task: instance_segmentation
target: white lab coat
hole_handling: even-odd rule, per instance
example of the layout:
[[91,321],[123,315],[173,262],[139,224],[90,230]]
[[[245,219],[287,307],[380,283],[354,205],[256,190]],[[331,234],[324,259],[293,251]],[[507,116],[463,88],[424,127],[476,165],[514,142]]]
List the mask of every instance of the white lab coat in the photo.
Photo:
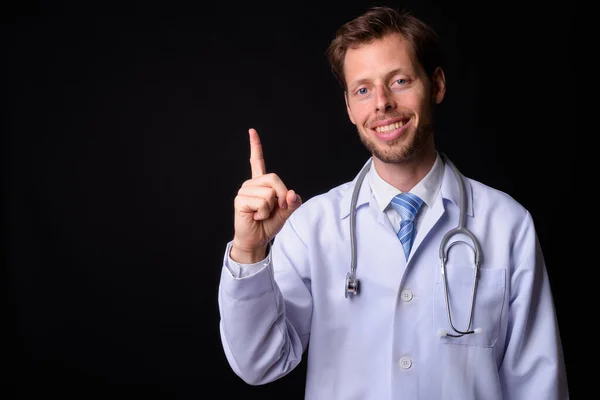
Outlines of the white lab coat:
[[[440,330],[450,332],[440,269],[439,244],[444,234],[458,225],[460,189],[450,167],[446,165],[441,190],[420,225],[409,259],[405,260],[401,245],[388,219],[378,207],[366,182],[360,188],[356,210],[357,272],[361,291],[357,297],[344,297],[345,278],[351,264],[349,218],[351,198],[356,179],[306,201],[288,220],[279,234],[264,265],[252,274],[239,278],[228,257],[231,242],[227,243],[218,295],[223,349],[233,371],[249,384],[255,385],[268,383],[288,373],[299,363],[308,344],[306,399],[331,400],[453,399],[460,400],[564,400],[568,398],[566,377],[557,322],[546,269],[531,215],[509,195],[466,178],[467,226],[481,242],[483,256],[471,328],[481,328],[481,333],[455,338],[440,335]],[[466,329],[473,282],[473,253],[466,244],[451,247],[447,266],[452,320],[458,329]]]

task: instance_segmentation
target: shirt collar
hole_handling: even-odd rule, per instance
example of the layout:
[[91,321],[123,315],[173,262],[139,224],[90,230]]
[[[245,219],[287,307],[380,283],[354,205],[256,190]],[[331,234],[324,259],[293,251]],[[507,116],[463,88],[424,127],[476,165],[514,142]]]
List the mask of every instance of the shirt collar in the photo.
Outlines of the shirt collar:
[[[438,196],[441,191],[441,197],[449,200],[458,207],[460,203],[460,191],[458,183],[450,166],[444,163],[439,153],[436,153],[436,159],[430,171],[411,191],[423,199],[427,206],[432,208]],[[372,165],[372,156],[362,167],[370,169],[365,178],[367,184],[361,185],[357,198],[356,207],[357,209],[374,199],[380,211],[383,212],[393,197],[401,191],[392,187],[379,176]],[[351,182],[346,183],[341,193],[342,198],[340,212],[341,219],[349,216],[353,191],[358,180],[360,173]],[[472,188],[467,178],[462,178],[465,185],[466,214],[473,217],[473,209]]]
[[[444,170],[443,162],[439,154],[436,153],[436,157],[433,166],[423,179],[412,188],[410,192],[420,197],[428,207],[432,207],[441,186]],[[372,191],[378,205],[380,211],[384,211],[394,197],[402,192],[385,181],[384,181],[377,172],[375,168],[371,168],[367,176]]]

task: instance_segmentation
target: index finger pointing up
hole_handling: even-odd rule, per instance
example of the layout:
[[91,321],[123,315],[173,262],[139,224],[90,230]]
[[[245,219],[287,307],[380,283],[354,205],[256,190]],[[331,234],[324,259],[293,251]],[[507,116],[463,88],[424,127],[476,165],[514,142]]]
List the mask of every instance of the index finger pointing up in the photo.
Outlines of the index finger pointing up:
[[249,130],[250,146],[250,160],[252,175],[252,179],[266,174],[265,164],[264,161],[261,141],[256,130],[252,128]]

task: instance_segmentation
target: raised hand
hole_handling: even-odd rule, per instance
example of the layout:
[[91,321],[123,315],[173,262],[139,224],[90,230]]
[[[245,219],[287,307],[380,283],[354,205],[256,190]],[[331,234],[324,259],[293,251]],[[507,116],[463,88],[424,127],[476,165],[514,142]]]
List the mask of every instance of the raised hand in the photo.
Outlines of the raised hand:
[[260,261],[266,257],[266,248],[271,239],[279,232],[288,218],[302,203],[300,196],[296,194],[294,190],[289,190],[280,178],[275,173],[266,173],[261,141],[256,129],[249,129],[250,147],[250,161],[252,178],[243,183],[234,201],[234,226],[235,232],[230,257],[235,261],[246,264]]

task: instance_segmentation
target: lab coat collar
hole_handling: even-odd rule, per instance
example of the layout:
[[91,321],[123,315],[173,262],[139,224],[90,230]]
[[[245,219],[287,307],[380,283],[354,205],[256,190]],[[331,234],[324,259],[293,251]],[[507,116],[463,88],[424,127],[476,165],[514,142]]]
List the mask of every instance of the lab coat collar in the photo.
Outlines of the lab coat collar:
[[[460,189],[454,173],[449,165],[445,162],[445,168],[440,191],[441,198],[452,201],[459,208],[460,200]],[[349,216],[352,196],[354,188],[357,182],[360,171],[353,180],[342,190],[342,198],[340,210],[340,220]],[[363,181],[358,195],[356,207],[357,209],[363,205],[370,203],[372,199],[374,200],[370,187]],[[468,179],[463,178],[466,190],[467,211],[467,215],[473,217],[473,196],[472,187]],[[372,156],[363,166],[363,168],[372,163]]]
[[[445,167],[444,174],[440,191],[442,198],[449,200],[458,207],[460,206],[460,188],[456,177],[451,167],[445,162]],[[466,213],[469,217],[473,217],[474,213],[473,208],[473,190],[470,182],[466,177],[462,177],[465,187]]]
[[[350,212],[352,195],[360,173],[360,170],[355,177],[352,182],[345,187],[342,192],[342,198],[340,210],[340,219],[343,219],[349,216]],[[370,186],[366,181],[368,179],[366,176],[362,183],[357,199],[356,209],[360,208],[362,205],[370,203],[371,199],[374,200]],[[370,157],[361,169],[365,168],[368,164],[371,169],[372,167],[372,157]]]

